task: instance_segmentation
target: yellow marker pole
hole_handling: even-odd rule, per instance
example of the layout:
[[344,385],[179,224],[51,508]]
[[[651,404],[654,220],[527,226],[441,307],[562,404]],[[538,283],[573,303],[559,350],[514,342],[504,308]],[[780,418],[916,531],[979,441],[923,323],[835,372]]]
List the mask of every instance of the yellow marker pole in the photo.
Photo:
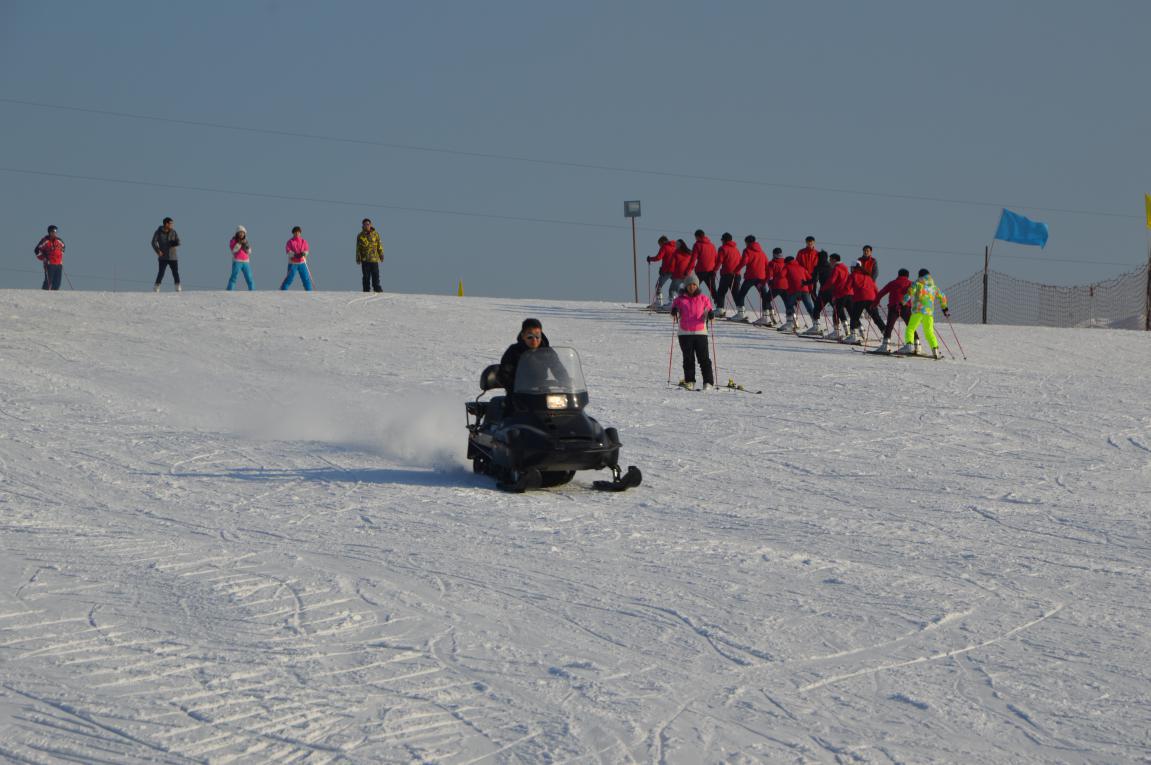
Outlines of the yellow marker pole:
[[463,298],[464,294],[464,290],[463,286],[462,279],[460,279],[458,285],[458,296]]

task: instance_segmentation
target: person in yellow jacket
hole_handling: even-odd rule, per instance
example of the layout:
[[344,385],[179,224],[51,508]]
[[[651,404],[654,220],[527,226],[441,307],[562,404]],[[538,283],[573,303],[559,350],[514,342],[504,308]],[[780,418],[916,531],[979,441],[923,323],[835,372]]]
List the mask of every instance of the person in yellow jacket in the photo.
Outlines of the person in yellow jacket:
[[905,344],[894,353],[901,355],[911,355],[915,353],[914,343],[917,330],[921,325],[931,351],[932,358],[941,358],[938,346],[938,340],[934,330],[934,304],[937,297],[940,302],[944,316],[949,316],[947,297],[935,284],[928,270],[922,268],[918,273],[918,280],[907,290],[902,303],[911,307],[911,317],[905,333]]
[[362,222],[362,229],[357,236],[356,245],[356,262],[361,265],[362,277],[362,287],[364,292],[373,291],[379,293],[383,292],[380,280],[380,265],[384,258],[382,244],[378,233],[374,228],[370,219],[366,218]]

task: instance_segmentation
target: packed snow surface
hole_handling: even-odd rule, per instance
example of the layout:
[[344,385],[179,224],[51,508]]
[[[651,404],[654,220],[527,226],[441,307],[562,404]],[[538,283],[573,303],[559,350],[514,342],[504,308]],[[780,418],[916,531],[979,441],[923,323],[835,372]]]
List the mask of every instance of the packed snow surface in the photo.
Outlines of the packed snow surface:
[[[1146,762],[1151,756],[1151,533],[1150,337],[1120,331],[957,326],[968,360],[883,359],[750,326],[718,322],[718,375],[764,393],[669,390],[670,319],[619,304],[297,292],[141,294],[0,291],[0,760],[18,763],[734,762]],[[502,493],[465,463],[464,400],[477,396],[480,370],[498,359],[527,315],[541,318],[552,343],[580,350],[595,417],[621,431],[623,462],[643,469],[643,486],[619,495],[592,491],[590,472],[564,487],[521,495]]]

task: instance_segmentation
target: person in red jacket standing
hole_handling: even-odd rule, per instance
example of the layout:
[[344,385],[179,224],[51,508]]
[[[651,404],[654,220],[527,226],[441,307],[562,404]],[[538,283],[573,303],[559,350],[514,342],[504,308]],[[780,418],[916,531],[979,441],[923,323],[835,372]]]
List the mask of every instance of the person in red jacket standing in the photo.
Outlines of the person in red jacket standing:
[[838,253],[833,253],[828,257],[831,270],[828,279],[821,286],[812,311],[812,326],[802,334],[806,336],[824,336],[820,315],[825,307],[829,305],[833,307],[832,317],[833,331],[825,336],[829,339],[839,340],[844,336],[839,329],[840,322],[846,322],[846,305],[840,301],[847,296],[846,283],[849,273],[847,267],[842,262]]
[[864,245],[862,249],[862,254],[858,262],[866,274],[871,277],[873,281],[877,281],[878,277],[878,268],[877,261],[873,255],[873,248],[869,245]]
[[750,320],[744,306],[747,293],[753,288],[758,289],[765,314],[767,310],[768,300],[766,287],[767,281],[767,257],[753,234],[745,237],[746,246],[743,252],[741,263],[744,271],[743,276],[743,283],[735,299],[738,314],[732,320],[746,322]]
[[831,278],[834,283],[832,287],[833,309],[833,317],[834,327],[832,333],[828,335],[828,339],[837,340],[842,340],[847,334],[849,308],[853,297],[852,288],[850,282],[850,271],[846,263],[838,262],[833,269]]
[[47,227],[47,233],[38,243],[34,249],[35,257],[42,262],[44,271],[44,278],[41,289],[55,291],[60,289],[63,270],[62,262],[65,249],[64,241],[57,236],[58,228],[54,224]]
[[670,274],[672,279],[670,293],[672,301],[682,292],[685,279],[693,273],[694,259],[692,252],[683,239],[676,239],[676,248],[671,260]]
[[718,254],[716,248],[702,229],[697,229],[694,233],[695,241],[692,251],[694,263],[694,270],[700,280],[701,284],[707,286],[710,296],[715,300],[717,292],[716,272],[718,268]]
[[660,236],[658,240],[659,248],[658,255],[647,257],[647,263],[660,262],[659,273],[653,295],[653,300],[649,307],[655,309],[662,307],[662,289],[664,284],[671,280],[671,270],[673,258],[675,251],[675,244],[671,242],[667,236]]
[[861,321],[862,314],[866,311],[877,327],[882,326],[882,320],[876,308],[877,289],[874,280],[866,272],[862,263],[858,260],[851,270],[848,280],[848,286],[851,291],[849,310],[850,324],[850,332],[841,342],[853,345],[862,345]]
[[903,304],[904,297],[913,283],[909,277],[909,269],[899,269],[897,278],[889,282],[878,292],[875,300],[876,304],[886,295],[888,299],[888,311],[881,345],[877,348],[877,352],[887,353],[891,351],[889,341],[897,321],[901,317],[906,325],[911,319],[911,307]]
[[783,268],[786,284],[784,298],[786,317],[784,324],[778,330],[795,332],[797,328],[796,317],[797,302],[802,302],[806,310],[811,314],[815,313],[810,293],[811,277],[805,268],[795,260],[794,256],[789,256],[785,259]]
[[725,232],[721,238],[721,246],[718,252],[718,259],[720,270],[719,290],[715,297],[716,314],[725,318],[727,313],[725,305],[726,297],[730,289],[733,298],[738,291],[740,284],[740,271],[742,256],[730,233]]
[[795,257],[796,261],[807,270],[809,276],[814,276],[816,268],[819,262],[819,250],[816,244],[816,239],[812,236],[807,236],[805,240],[806,246],[798,251]]
[[777,296],[782,300],[786,292],[786,274],[784,269],[785,263],[781,248],[775,247],[772,253],[772,258],[767,265],[767,309],[755,324],[762,326],[774,326],[779,319],[774,309],[774,301]]

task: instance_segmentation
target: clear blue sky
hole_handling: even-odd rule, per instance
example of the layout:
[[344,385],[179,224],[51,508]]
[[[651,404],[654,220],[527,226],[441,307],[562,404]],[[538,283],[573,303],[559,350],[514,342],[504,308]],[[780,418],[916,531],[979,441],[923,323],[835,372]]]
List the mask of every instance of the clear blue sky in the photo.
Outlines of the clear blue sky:
[[374,218],[385,242],[384,284],[389,291],[449,293],[462,277],[468,294],[516,297],[631,299],[631,240],[621,203],[639,198],[640,293],[658,234],[751,234],[792,254],[810,232],[826,248],[853,258],[863,243],[874,244],[883,277],[901,266],[930,268],[945,286],[980,269],[1002,205],[1051,225],[1047,250],[997,243],[992,267],[1017,276],[1057,284],[1093,282],[1139,266],[1148,257],[1142,195],[1151,189],[1151,104],[1146,63],[1151,4],[1141,0],[1106,2],[577,2],[72,2],[5,0],[0,5],[0,287],[37,287],[40,279],[30,250],[49,223],[58,225],[68,246],[65,268],[76,289],[147,289],[155,273],[149,238],[165,214],[173,217],[184,242],[180,266],[188,286],[222,289],[229,271],[228,240],[237,223],[249,229],[258,288],[274,288],[285,271],[284,241],[297,223],[311,242],[313,271],[320,289],[359,289],[353,241],[363,216]]

